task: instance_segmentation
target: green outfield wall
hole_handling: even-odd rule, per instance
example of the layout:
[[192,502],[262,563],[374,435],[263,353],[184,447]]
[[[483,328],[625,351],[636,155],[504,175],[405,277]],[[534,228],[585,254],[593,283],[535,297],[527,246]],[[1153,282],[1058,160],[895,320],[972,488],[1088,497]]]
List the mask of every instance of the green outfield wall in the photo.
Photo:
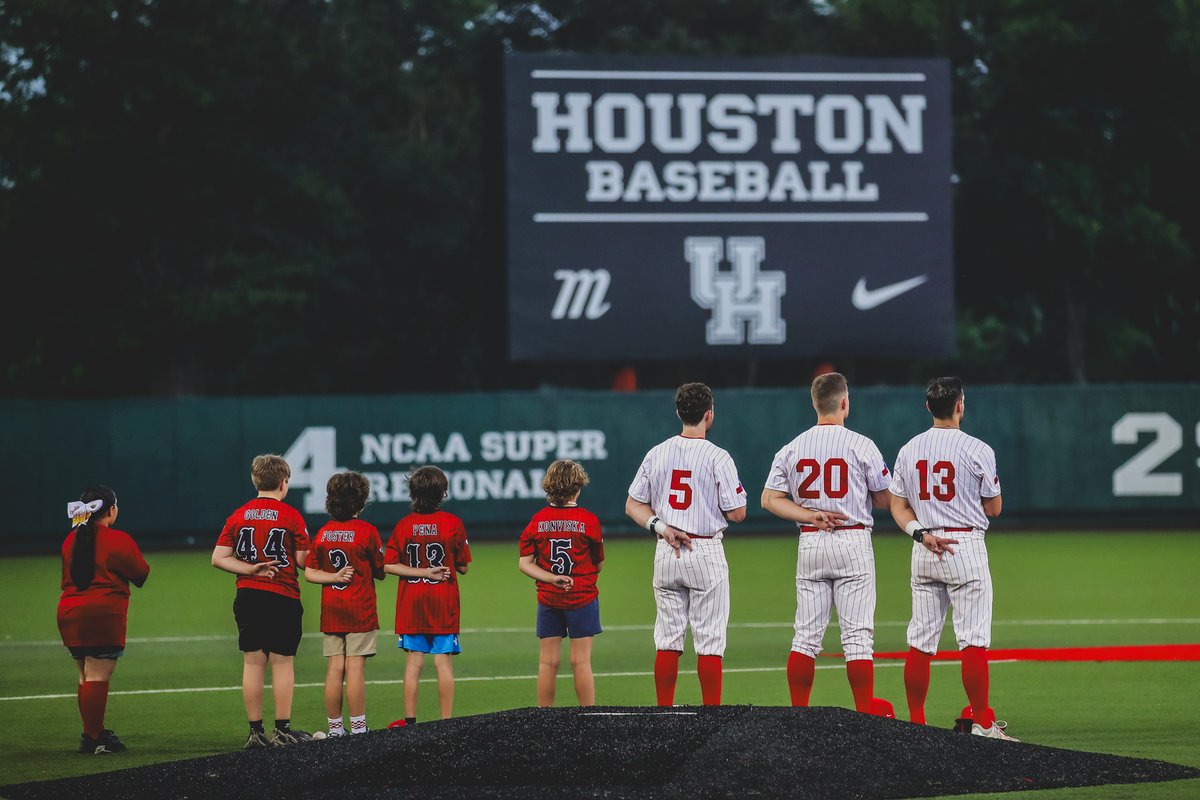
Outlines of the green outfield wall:
[[[363,516],[386,532],[408,510],[404,474],[415,464],[434,463],[448,472],[452,484],[446,508],[463,517],[475,537],[515,536],[542,501],[541,472],[554,458],[573,458],[584,463],[592,479],[581,500],[615,533],[630,529],[622,511],[627,487],[647,448],[678,431],[671,391],[611,392],[549,391],[522,393],[201,399],[131,399],[93,402],[0,401],[0,468],[6,502],[0,522],[0,548],[10,552],[54,550],[67,528],[66,505],[90,482],[108,483],[117,491],[122,509],[119,525],[147,543],[208,546],[231,511],[253,495],[248,464],[257,452],[286,454],[294,473],[288,500],[303,512],[313,530],[324,522],[324,484],[331,473],[348,468],[369,475],[374,497]],[[1200,529],[1200,385],[969,387],[964,429],[990,443],[997,453],[1005,511],[997,525],[1015,527],[1031,524],[1189,524]],[[712,439],[732,453],[751,500],[746,529],[780,528],[756,503],[775,451],[814,421],[806,390],[718,390]],[[929,424],[921,387],[853,389],[849,426],[876,440],[889,464],[902,444]]]

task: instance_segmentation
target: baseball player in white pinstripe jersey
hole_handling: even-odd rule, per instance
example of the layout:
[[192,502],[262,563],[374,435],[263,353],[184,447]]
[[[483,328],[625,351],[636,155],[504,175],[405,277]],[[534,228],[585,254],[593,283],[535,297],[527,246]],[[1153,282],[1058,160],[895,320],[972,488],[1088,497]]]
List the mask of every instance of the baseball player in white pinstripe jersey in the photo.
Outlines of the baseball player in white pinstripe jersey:
[[629,488],[626,511],[629,517],[658,536],[653,569],[653,589],[657,608],[654,636],[657,651],[654,671],[658,705],[672,706],[686,630],[691,627],[704,705],[720,705],[722,666],[730,608],[728,566],[721,541],[727,524],[745,519],[747,498],[730,454],[706,439],[714,417],[712,392],[704,383],[688,383],[678,388],[675,398],[676,412],[683,425],[681,434],[653,447],[644,458]]
[[[891,487],[893,519],[915,539],[911,557],[912,615],[907,636],[909,647],[904,676],[911,721],[925,724],[924,705],[930,678],[930,660],[937,650],[948,607],[953,609],[953,627],[961,654],[962,680],[970,705],[969,713],[972,734],[1012,741],[988,704],[988,654],[991,636],[993,590],[984,538],[990,518],[1001,514],[1001,488],[992,447],[960,430],[966,402],[960,378],[942,377],[931,380],[926,389],[926,407],[934,418],[932,427],[911,439],[898,453]],[[942,538],[934,532],[949,534],[955,538]]]
[[[820,654],[832,607],[837,610],[848,677],[857,711],[893,717],[891,703],[874,697],[873,650],[876,579],[871,534],[873,526],[872,508],[890,508],[889,470],[877,446],[869,438],[844,427],[850,411],[848,383],[842,374],[833,372],[816,376],[810,391],[818,423],[795,438],[776,453],[761,498],[763,508],[782,519],[795,521],[800,530],[796,578],[797,603],[793,639],[786,671],[793,706],[808,706],[815,672],[815,657]],[[804,521],[813,510],[825,511],[837,525],[827,529]]]

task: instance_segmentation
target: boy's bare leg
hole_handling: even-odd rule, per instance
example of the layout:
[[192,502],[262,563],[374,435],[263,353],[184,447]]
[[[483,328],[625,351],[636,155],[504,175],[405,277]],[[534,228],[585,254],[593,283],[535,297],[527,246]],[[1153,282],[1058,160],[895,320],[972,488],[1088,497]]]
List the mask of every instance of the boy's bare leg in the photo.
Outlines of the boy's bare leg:
[[580,706],[595,706],[595,694],[594,677],[590,659],[592,649],[593,637],[570,638],[570,656],[573,672],[575,690]]
[[346,656],[345,661],[345,675],[346,697],[350,715],[354,717],[365,715],[365,668],[366,656]]
[[271,653],[268,659],[271,666],[272,676],[272,685],[276,719],[290,719],[291,715],[294,690],[294,657]]
[[[343,683],[346,672],[346,663],[348,659],[343,655],[329,656],[324,691],[324,700],[327,717],[331,719],[338,719],[342,717],[342,705]],[[349,686],[347,686],[347,694],[349,697]],[[351,702],[351,712],[353,715],[353,706]]]
[[454,692],[454,681],[452,661],[453,657],[449,654],[438,654],[433,657],[437,673],[439,700],[442,719],[449,719],[452,715]]
[[406,718],[416,718],[417,712],[418,687],[424,660],[424,653],[410,651],[407,654],[404,683],[404,705]]
[[248,721],[263,720],[263,700],[265,676],[265,670],[268,658],[264,651],[243,652],[244,661],[243,666],[242,687],[243,699]]
[[539,707],[553,707],[555,698],[557,675],[560,663],[562,637],[545,637],[540,640],[540,648],[537,687],[537,701]]

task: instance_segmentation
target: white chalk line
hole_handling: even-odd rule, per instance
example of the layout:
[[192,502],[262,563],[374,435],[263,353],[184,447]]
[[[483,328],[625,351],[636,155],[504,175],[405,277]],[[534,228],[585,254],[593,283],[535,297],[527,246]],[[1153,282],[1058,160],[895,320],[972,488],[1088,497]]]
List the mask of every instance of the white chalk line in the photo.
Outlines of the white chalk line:
[[[108,696],[125,696],[223,692],[240,692],[243,688],[238,685],[215,687],[190,687],[155,689],[110,691]],[[455,676],[455,683],[514,681],[536,681],[538,675],[524,675],[482,676]],[[13,696],[0,696],[0,701],[32,701],[66,699],[77,699],[77,693],[57,693],[51,694]],[[742,673],[786,672],[786,666],[725,668],[723,674]],[[654,671],[627,671],[621,672],[594,673],[595,678],[652,677]],[[366,685],[394,685],[403,684],[403,679],[365,680]],[[875,662],[876,669],[904,667],[903,661],[893,661]],[[843,663],[819,664],[814,668],[819,670],[842,669]],[[296,683],[294,688],[324,688],[324,682],[314,683]],[[941,666],[958,665],[958,661],[933,661],[930,666]],[[1017,659],[990,660],[989,665],[1015,663]],[[566,674],[559,674],[558,680],[574,680],[568,669]],[[422,678],[421,683],[434,684],[437,677]],[[688,670],[680,670],[680,674],[696,674]]]
[[[1135,619],[1120,618],[1116,619],[1053,619],[993,620],[993,627],[1005,626],[1020,627],[1066,626],[1157,625],[1191,625],[1200,624],[1200,618],[1157,618]],[[228,634],[146,637],[127,637],[126,644],[150,644],[228,641],[236,640],[236,635]],[[461,628],[460,635],[497,634],[534,634],[534,628],[525,626],[495,627]],[[14,640],[4,636],[0,641],[0,649],[15,647],[62,646],[61,639],[45,640]],[[793,628],[793,621],[729,623],[728,629],[764,629]],[[650,624],[631,624],[627,625],[604,625],[604,631],[652,631],[654,626]],[[907,627],[908,622],[904,620],[876,620],[875,628],[896,627]],[[319,632],[304,633],[304,638],[318,638],[324,635]],[[830,628],[839,628],[837,620],[831,620]]]

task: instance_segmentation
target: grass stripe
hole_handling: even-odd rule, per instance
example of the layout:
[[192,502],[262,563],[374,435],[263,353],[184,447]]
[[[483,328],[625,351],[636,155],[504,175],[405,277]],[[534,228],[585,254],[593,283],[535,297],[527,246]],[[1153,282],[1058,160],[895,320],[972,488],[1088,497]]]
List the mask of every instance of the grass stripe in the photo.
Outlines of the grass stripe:
[[[993,626],[1031,627],[1062,626],[1167,625],[1200,625],[1200,618],[1153,618],[1133,619],[1111,618],[1107,619],[1050,619],[994,620]],[[236,640],[236,635],[226,634],[148,637],[127,637],[127,644],[145,644],[180,643]],[[535,630],[530,626],[462,628],[460,634],[528,634]],[[793,621],[729,623],[728,627],[732,629],[758,629],[793,628]],[[0,643],[0,648],[14,647],[62,646],[61,640],[22,640],[2,639]],[[604,631],[653,631],[653,624],[629,624],[625,625],[604,625]],[[876,620],[875,627],[907,627],[908,620]],[[304,638],[317,638],[323,635],[319,632],[306,632]],[[830,621],[830,628],[838,628],[837,619]]]
[[[240,692],[243,687],[239,686],[167,688],[163,689],[129,690],[110,691],[109,696],[123,696],[225,692]],[[537,681],[537,674],[525,675],[477,676],[455,676],[455,682]],[[0,701],[18,701],[76,699],[76,693],[47,694],[0,697]],[[786,666],[725,668],[723,674],[746,673],[785,672]],[[650,671],[627,671],[619,672],[594,673],[596,678],[651,677],[654,673]],[[392,685],[403,684],[403,679],[388,679],[384,680],[367,680],[366,685]],[[819,670],[843,669],[841,662],[832,664],[819,664],[815,668]],[[295,683],[295,689],[324,687],[324,682],[314,683]],[[876,662],[876,669],[902,667],[903,663]],[[959,662],[935,661],[930,666],[953,666]],[[574,679],[569,670],[558,675],[558,680]],[[990,661],[990,664],[1015,663],[1015,659]],[[433,684],[437,681],[436,677],[422,678],[421,683]],[[680,675],[692,675],[693,671],[680,669]],[[264,688],[270,689],[269,681]]]

